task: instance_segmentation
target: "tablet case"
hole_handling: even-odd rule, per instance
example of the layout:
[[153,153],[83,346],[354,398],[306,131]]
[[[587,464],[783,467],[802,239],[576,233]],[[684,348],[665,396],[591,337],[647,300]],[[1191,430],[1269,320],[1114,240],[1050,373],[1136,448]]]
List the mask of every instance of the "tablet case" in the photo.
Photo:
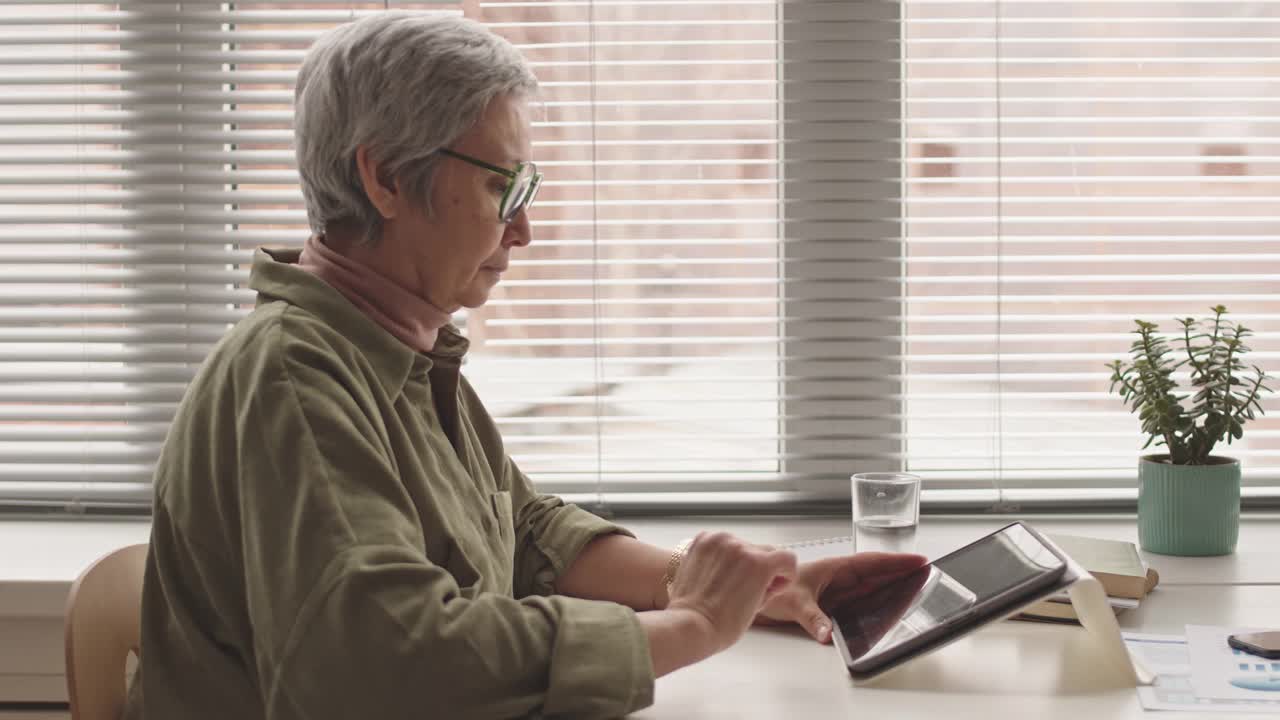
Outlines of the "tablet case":
[[[1012,605],[1000,614],[974,623],[935,645],[920,650],[881,672],[853,678],[855,684],[860,685],[877,682],[922,658],[984,628],[991,623],[1012,617],[1027,607],[1056,593],[1066,590],[1085,630],[1089,633],[1098,661],[1107,665],[1126,686],[1147,685],[1153,683],[1153,676],[1128,654],[1115,614],[1110,609],[1105,591],[1101,584],[1068,555],[1061,553],[1067,560],[1067,569],[1057,583],[1052,584],[1029,596],[1025,600]],[[1046,539],[1060,553],[1062,549]]]

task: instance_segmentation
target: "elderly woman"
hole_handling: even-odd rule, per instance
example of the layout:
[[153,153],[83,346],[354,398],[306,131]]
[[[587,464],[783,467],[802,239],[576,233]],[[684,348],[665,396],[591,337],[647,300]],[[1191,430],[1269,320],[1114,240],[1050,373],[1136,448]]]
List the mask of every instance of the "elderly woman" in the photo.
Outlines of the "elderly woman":
[[524,60],[510,44],[470,21],[388,12],[339,27],[314,44],[298,74],[295,112],[298,165],[313,233],[299,251],[258,252],[249,283],[258,293],[258,305],[213,351],[186,393],[157,465],[152,536],[143,597],[141,665],[130,692],[130,716],[163,719],[508,717],[621,715],[652,703],[655,678],[731,646],[753,622],[796,622],[822,643],[831,631],[821,605],[920,563],[916,556],[864,555],[795,567],[795,556],[713,532],[674,552],[642,544],[623,529],[536,490],[506,454],[497,427],[459,369],[468,344],[448,322],[452,311],[484,304],[517,250],[532,241],[528,211],[542,179],[532,161],[528,102],[537,85]]

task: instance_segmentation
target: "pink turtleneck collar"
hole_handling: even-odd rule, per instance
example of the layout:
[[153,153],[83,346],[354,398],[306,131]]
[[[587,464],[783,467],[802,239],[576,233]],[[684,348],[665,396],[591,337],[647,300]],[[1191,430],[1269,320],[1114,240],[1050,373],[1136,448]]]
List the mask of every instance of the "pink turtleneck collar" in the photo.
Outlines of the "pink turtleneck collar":
[[320,237],[313,234],[306,241],[298,263],[300,268],[315,275],[337,290],[378,325],[416,351],[425,353],[433,350],[439,329],[449,322],[451,316],[424,299],[404,289],[366,265],[352,260],[326,246]]

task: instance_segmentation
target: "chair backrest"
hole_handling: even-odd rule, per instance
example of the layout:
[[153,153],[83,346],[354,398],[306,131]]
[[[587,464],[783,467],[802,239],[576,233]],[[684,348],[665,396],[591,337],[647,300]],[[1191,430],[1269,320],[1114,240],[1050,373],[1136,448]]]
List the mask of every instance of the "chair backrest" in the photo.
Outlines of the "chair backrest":
[[72,720],[118,720],[122,716],[126,694],[126,667],[129,651],[139,652],[141,600],[147,545],[137,544],[118,549],[97,560],[81,573],[71,588],[64,620],[67,686]]

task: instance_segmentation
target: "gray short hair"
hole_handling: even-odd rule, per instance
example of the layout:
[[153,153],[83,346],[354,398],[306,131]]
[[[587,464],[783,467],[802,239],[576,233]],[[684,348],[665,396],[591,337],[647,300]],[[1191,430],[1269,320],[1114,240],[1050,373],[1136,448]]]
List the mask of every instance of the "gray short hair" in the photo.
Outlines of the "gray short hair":
[[388,10],[339,26],[321,35],[307,53],[297,75],[294,115],[294,144],[309,224],[320,235],[331,221],[353,220],[364,228],[366,242],[376,242],[381,234],[382,218],[365,195],[355,160],[357,146],[367,145],[373,159],[392,177],[398,178],[430,208],[428,201],[439,149],[448,146],[473,127],[494,97],[507,94],[528,95],[536,92],[537,82],[520,51],[476,22],[459,17]]

